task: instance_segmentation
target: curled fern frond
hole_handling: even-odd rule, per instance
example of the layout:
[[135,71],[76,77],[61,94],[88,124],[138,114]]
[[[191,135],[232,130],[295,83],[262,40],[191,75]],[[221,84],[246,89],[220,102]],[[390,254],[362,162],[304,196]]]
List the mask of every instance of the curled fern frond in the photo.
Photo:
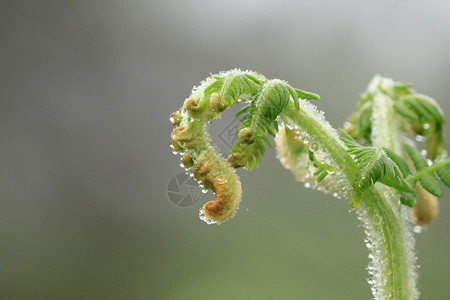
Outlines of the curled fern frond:
[[404,178],[403,174],[398,166],[386,153],[382,148],[366,147],[360,145],[349,135],[345,131],[341,130],[340,131],[342,135],[341,139],[348,148],[348,152],[353,155],[359,169],[355,186],[359,189],[363,190],[376,183],[376,181],[405,192],[414,192]]
[[298,94],[305,96],[319,98],[316,94],[298,90],[295,89],[286,82],[278,79],[266,81],[254,96],[251,105],[240,111],[237,115],[246,114],[241,118],[242,123],[238,132],[238,141],[234,147],[230,150],[231,154],[228,160],[234,167],[241,167],[245,166],[251,170],[255,164],[258,166],[260,158],[264,153],[264,147],[263,140],[271,147],[273,146],[268,138],[269,134],[274,136],[276,131],[278,131],[278,123],[276,120],[282,111],[286,108],[290,101],[293,101],[296,109],[299,110],[299,101]]
[[420,94],[411,94],[409,95],[401,96],[396,102],[396,107],[397,111],[405,117],[409,119],[416,120],[422,119],[424,122],[429,121],[435,121],[441,124],[445,123],[442,111],[437,103],[431,98],[427,96]]
[[417,93],[411,88],[411,84],[400,82],[396,82],[391,79],[376,75],[369,86],[368,91],[360,96],[360,102],[356,113],[352,115],[351,121],[352,129],[350,135],[364,145],[372,145],[372,121],[377,119],[373,111],[374,99],[381,95],[390,99],[392,102],[395,113],[399,115],[404,120],[402,123],[402,132],[422,136],[424,136],[428,159],[434,160],[444,149],[444,143],[443,126],[445,122],[442,111],[438,104],[430,97]]
[[[171,120],[174,124],[174,128],[170,144],[174,151],[183,154],[182,163],[187,169],[192,168],[194,178],[205,188],[213,191],[216,195],[215,201],[206,203],[201,212],[201,218],[210,223],[220,223],[232,217],[237,209],[241,198],[241,185],[234,169],[245,166],[249,169],[259,165],[260,159],[265,152],[263,140],[272,147],[268,134],[274,135],[278,128],[277,117],[292,100],[298,110],[299,95],[303,97],[320,98],[315,94],[295,89],[282,80],[270,80],[255,72],[235,69],[212,76],[193,89],[191,95],[184,103],[183,107],[172,115]],[[214,119],[220,117],[221,113],[232,105],[238,104],[239,101],[251,101],[251,105],[240,112],[246,115],[240,120],[244,123],[239,127],[237,144],[233,147],[228,161],[224,161],[218,150],[212,146],[207,130],[208,124]]]
[[210,223],[220,223],[232,217],[235,213],[239,205],[241,197],[241,185],[238,177],[235,173],[233,168],[225,161],[214,147],[210,145],[210,139],[208,135],[204,130],[206,124],[216,116],[218,112],[214,108],[220,103],[220,97],[217,95],[213,95],[208,99],[202,98],[198,99],[190,98],[185,101],[183,107],[172,115],[171,120],[174,124],[174,129],[171,135],[172,139],[170,144],[174,151],[183,154],[182,159],[182,163],[186,169],[193,168],[193,176],[203,187],[212,191],[216,194],[216,200],[205,204],[202,209],[202,216],[204,220]]
[[420,94],[412,93],[408,95],[400,96],[397,100],[394,105],[395,110],[407,121],[413,133],[421,136],[425,136],[425,145],[428,158],[434,160],[444,149],[444,142],[443,127],[445,122],[442,111],[438,104],[431,98]]
[[369,94],[365,94],[360,96],[362,100],[358,106],[357,112],[351,115],[349,119],[348,119],[344,128],[349,135],[358,140],[367,144],[371,144],[371,128],[372,124],[371,120],[373,107],[372,96]]

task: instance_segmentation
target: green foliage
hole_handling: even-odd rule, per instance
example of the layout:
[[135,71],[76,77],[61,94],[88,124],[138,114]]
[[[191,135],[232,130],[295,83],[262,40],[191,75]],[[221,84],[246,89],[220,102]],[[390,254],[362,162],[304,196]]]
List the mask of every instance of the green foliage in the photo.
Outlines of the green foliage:
[[333,173],[334,173],[335,169],[334,167],[330,165],[316,160],[315,156],[313,151],[308,151],[308,157],[312,164],[316,169],[312,174],[313,176],[317,176],[317,183],[320,183],[328,174]]
[[269,133],[273,134],[272,125],[278,116],[287,106],[291,98],[294,102],[297,111],[299,107],[297,92],[291,86],[284,81],[276,79],[275,80],[271,80],[265,83],[255,96],[247,113],[242,120],[243,122],[240,128],[250,127],[257,135],[264,133]]
[[[236,69],[209,77],[193,90],[189,99],[185,100],[183,107],[172,115],[171,119],[174,124],[171,145],[174,151],[183,154],[182,163],[185,168],[192,168],[193,177],[216,194],[216,199],[203,205],[201,218],[208,223],[220,223],[232,217],[237,209],[241,198],[241,185],[234,168],[258,166],[265,151],[263,140],[272,147],[269,137],[278,131],[278,122],[285,128],[287,135],[281,130],[276,137],[277,149],[281,163],[295,174],[297,180],[317,189],[347,199],[353,208],[361,205],[355,212],[363,223],[367,234],[367,243],[372,255],[371,282],[373,294],[376,299],[416,299],[418,295],[416,288],[415,256],[411,247],[413,237],[403,225],[409,221],[410,215],[406,209],[398,210],[398,203],[412,207],[418,205],[414,208],[415,222],[421,226],[430,224],[437,214],[436,196],[441,197],[443,192],[435,172],[444,184],[450,187],[450,162],[444,149],[443,126],[445,121],[441,110],[434,100],[412,90],[410,84],[398,82],[376,75],[369,85],[366,93],[361,96],[357,111],[350,117],[340,138],[316,107],[304,99],[320,99],[318,95],[294,88],[285,81],[276,79],[270,80],[255,72]],[[241,102],[250,103],[236,115],[242,115],[242,123],[238,130],[238,140],[226,162],[211,141],[207,132],[208,124],[220,116],[221,112]],[[413,135],[425,136],[427,157],[423,156],[414,146],[406,145],[404,153],[399,153],[403,143],[412,143],[409,139]],[[372,186],[378,182],[399,191],[394,193],[388,192],[388,188],[382,185]]]
[[218,93],[225,108],[233,105],[238,104],[239,100],[252,103],[237,113],[236,117],[243,114],[242,123],[239,128],[238,137],[238,141],[231,150],[231,155],[228,160],[234,168],[245,167],[250,170],[255,166],[259,166],[260,158],[265,152],[263,140],[271,147],[273,146],[268,137],[268,134],[274,136],[278,128],[277,117],[286,107],[290,101],[294,102],[296,109],[299,109],[299,99],[320,99],[320,97],[316,94],[299,89],[295,89],[286,82],[278,79],[270,80],[263,76],[255,72],[249,71],[241,71],[237,69],[211,76],[204,88],[203,97],[208,98],[215,93]]
[[374,98],[379,94],[389,97],[393,102],[394,111],[405,120],[403,131],[412,133],[415,135],[425,136],[426,142],[426,148],[429,158],[433,160],[444,150],[443,126],[445,122],[442,111],[438,104],[431,98],[415,92],[408,83],[390,81],[386,86],[386,81],[380,80],[380,77],[375,77],[376,86],[372,87],[365,93],[360,96],[360,101],[357,111],[353,116],[352,122],[355,128],[351,131],[351,136],[366,144],[370,145],[371,143],[373,104]]
[[299,89],[295,89],[295,91],[297,94],[298,98],[302,99],[315,100],[320,100],[320,96],[317,94],[310,92]]
[[359,169],[354,186],[360,190],[364,190],[377,182],[379,182],[405,192],[414,192],[405,179],[402,172],[398,166],[386,153],[382,148],[366,147],[359,144],[349,135],[345,131],[341,130],[340,131],[342,135],[341,139],[348,148],[348,152],[353,155]]
[[209,98],[212,93],[217,92],[220,94],[222,100],[226,106],[233,105],[237,104],[240,97],[245,94],[251,96],[262,86],[267,79],[257,73],[245,72],[238,70],[232,70],[232,71],[213,76],[211,77],[215,79],[212,84],[207,87],[204,92],[206,98]]
[[406,178],[411,174],[411,172],[407,164],[403,158],[396,154],[392,151],[386,148],[383,148],[384,152],[388,155],[391,160],[394,161],[402,173],[405,179]]
[[358,116],[358,121],[359,133],[362,138],[370,143],[371,142],[371,138],[370,136],[371,132],[371,128],[372,122],[371,123],[372,109],[372,102],[365,102],[360,108]]
[[416,134],[427,137],[425,141],[428,158],[434,160],[444,149],[444,145],[443,126],[445,122],[442,111],[437,103],[429,97],[419,94],[411,94],[402,96],[396,101],[394,106],[397,112],[406,119],[412,131]]
[[[444,164],[444,165],[436,169],[436,172],[443,183],[448,187],[450,187],[450,164]],[[447,157],[447,152],[445,151],[443,151],[439,157],[435,160],[434,164],[439,164],[437,163],[445,162],[445,160]]]
[[443,196],[443,191],[434,173],[435,171],[441,179],[444,184],[450,187],[450,161],[446,161],[436,160],[434,165],[429,166],[426,159],[418,150],[411,146],[405,143],[404,147],[409,157],[413,163],[416,170],[417,171],[415,175],[411,176],[408,180],[415,185],[417,179],[419,180],[423,188],[433,195],[439,198]]
[[400,200],[401,204],[411,207],[412,207],[416,206],[417,202],[416,199],[416,195],[412,193],[401,192],[400,195]]
[[394,107],[399,114],[408,119],[413,120],[421,120],[422,122],[433,121],[443,124],[444,120],[439,107],[435,101],[428,97],[420,94],[412,94],[399,97],[397,101],[395,102]]

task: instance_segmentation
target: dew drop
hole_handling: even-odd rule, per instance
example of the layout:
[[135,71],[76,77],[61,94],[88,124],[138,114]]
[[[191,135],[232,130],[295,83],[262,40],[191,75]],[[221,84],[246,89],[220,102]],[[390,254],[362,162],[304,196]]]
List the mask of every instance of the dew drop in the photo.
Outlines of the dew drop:
[[430,128],[430,124],[426,123],[423,125],[424,130],[425,129],[429,129]]
[[204,193],[204,194],[208,192],[208,190],[206,189],[202,189],[202,193]]
[[425,137],[420,135],[416,135],[415,138],[416,141],[419,142],[424,142],[425,141]]
[[218,222],[207,219],[204,213],[203,208],[201,208],[199,212],[199,218],[203,221],[209,225],[214,224],[218,224],[216,223]]
[[176,155],[177,153],[177,151],[173,151],[172,153]]
[[307,188],[310,188],[311,186],[312,185],[308,182],[307,182],[303,185]]
[[174,119],[172,115],[169,120],[170,120],[170,122],[174,123]]
[[227,183],[227,179],[223,176],[219,176],[217,179],[217,183],[222,185],[223,184]]
[[325,167],[328,173],[331,174],[335,173],[335,169],[333,165],[329,164],[328,163]]
[[343,128],[345,130],[349,129],[353,126],[352,125],[350,122],[346,121],[345,123],[344,121]]
[[415,226],[413,229],[414,232],[417,233],[421,233],[422,231],[422,227],[420,226]]
[[309,145],[309,150],[313,152],[317,151],[319,148],[318,144],[313,142]]

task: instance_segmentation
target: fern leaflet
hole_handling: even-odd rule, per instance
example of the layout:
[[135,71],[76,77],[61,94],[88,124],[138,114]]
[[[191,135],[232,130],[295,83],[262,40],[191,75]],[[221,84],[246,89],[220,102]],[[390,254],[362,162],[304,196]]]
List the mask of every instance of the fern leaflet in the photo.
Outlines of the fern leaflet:
[[408,181],[414,184],[418,180],[419,180],[423,188],[433,195],[439,198],[443,196],[443,191],[434,173],[435,171],[441,180],[446,186],[450,187],[450,160],[443,160],[446,154],[441,155],[439,159],[437,159],[433,165],[429,166],[426,159],[418,150],[411,146],[405,143],[404,147],[408,155],[413,163],[416,170],[416,173],[408,178]]
[[360,145],[349,135],[345,131],[341,130],[340,131],[342,135],[341,139],[349,149],[346,151],[353,155],[359,169],[356,182],[355,183],[355,187],[361,190],[363,190],[376,183],[376,181],[405,192],[414,192],[409,184],[405,180],[402,172],[398,166],[386,153],[382,148],[366,147]]

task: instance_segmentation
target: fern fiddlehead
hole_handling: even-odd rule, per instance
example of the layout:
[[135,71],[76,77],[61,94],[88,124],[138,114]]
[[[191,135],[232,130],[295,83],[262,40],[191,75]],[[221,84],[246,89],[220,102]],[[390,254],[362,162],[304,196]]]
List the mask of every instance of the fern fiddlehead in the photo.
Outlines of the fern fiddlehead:
[[[237,209],[241,198],[241,184],[233,169],[241,167],[253,168],[255,164],[259,165],[260,157],[265,154],[263,140],[272,146],[267,134],[275,135],[276,123],[276,118],[291,100],[298,108],[298,95],[318,99],[317,95],[293,88],[286,82],[279,80],[269,80],[263,76],[251,71],[232,70],[209,77],[199,86],[193,89],[191,95],[184,103],[183,107],[172,115],[171,119],[174,124],[171,145],[175,152],[183,153],[182,164],[187,168],[193,168],[193,176],[204,188],[212,190],[216,195],[216,200],[205,204],[201,212],[201,218],[209,223],[220,223],[232,217]],[[242,102],[251,102],[249,106],[240,111],[240,114],[245,113],[242,124],[239,128],[237,144],[231,149],[231,154],[227,161],[223,160],[218,150],[211,144],[211,140],[207,132],[207,125],[222,112],[232,105]],[[275,130],[271,127],[275,124]]]
[[[175,151],[183,154],[182,163],[187,169],[192,168],[192,175],[202,185],[216,193],[216,200],[205,204],[201,212],[201,218],[209,223],[219,223],[227,220],[235,214],[241,198],[241,185],[234,169],[244,167],[250,170],[259,164],[264,152],[264,143],[272,146],[269,135],[274,136],[278,154],[282,165],[293,173],[298,181],[305,182],[305,186],[332,193],[336,197],[346,199],[366,228],[367,242],[372,260],[369,267],[373,295],[377,299],[417,299],[415,256],[413,250],[414,240],[412,236],[411,213],[408,207],[414,207],[414,221],[420,225],[428,225],[437,214],[436,197],[442,197],[442,190],[434,173],[448,186],[450,182],[450,163],[443,148],[443,128],[444,120],[441,110],[435,101],[412,90],[408,84],[400,83],[377,75],[369,85],[367,92],[363,94],[356,113],[352,115],[339,133],[325,119],[322,113],[306,99],[319,99],[318,95],[294,88],[284,81],[276,79],[270,80],[255,72],[234,70],[211,76],[194,89],[182,108],[174,113],[171,118],[174,125],[171,146]],[[213,145],[207,131],[208,124],[229,107],[243,102],[249,103],[237,115],[243,115],[237,134],[238,139],[226,161],[219,152]],[[424,136],[426,157],[416,149],[412,135]]]

